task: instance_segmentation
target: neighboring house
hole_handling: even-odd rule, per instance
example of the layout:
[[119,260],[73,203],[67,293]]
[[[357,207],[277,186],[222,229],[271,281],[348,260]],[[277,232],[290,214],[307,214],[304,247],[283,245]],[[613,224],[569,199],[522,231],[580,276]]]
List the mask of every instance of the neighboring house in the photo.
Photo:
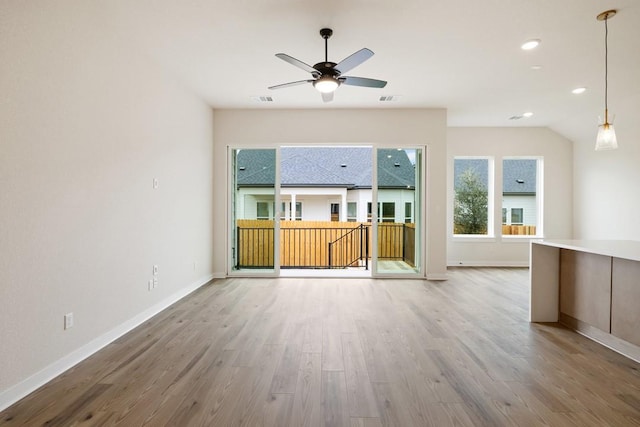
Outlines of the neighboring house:
[[536,225],[537,221],[536,185],[537,177],[537,161],[532,159],[509,159],[503,163],[503,191],[502,214],[502,223],[508,225]]
[[[504,159],[503,164],[502,222],[505,225],[536,225],[537,217],[536,184],[537,180],[537,159]],[[461,174],[470,168],[475,173],[479,182],[488,189],[488,171],[486,159],[475,159],[459,158],[454,160],[454,187],[458,188]]]
[[[238,152],[236,160],[236,217],[247,219],[273,219],[276,213],[284,220],[335,221],[349,221],[366,222],[372,219],[372,183],[373,151],[372,147],[283,147],[280,151],[281,156],[280,171],[280,193],[281,205],[277,211],[274,203],[275,163],[275,150],[243,149]],[[378,153],[378,221],[403,223],[414,221],[415,179],[415,169],[406,151],[394,149],[380,149]]]

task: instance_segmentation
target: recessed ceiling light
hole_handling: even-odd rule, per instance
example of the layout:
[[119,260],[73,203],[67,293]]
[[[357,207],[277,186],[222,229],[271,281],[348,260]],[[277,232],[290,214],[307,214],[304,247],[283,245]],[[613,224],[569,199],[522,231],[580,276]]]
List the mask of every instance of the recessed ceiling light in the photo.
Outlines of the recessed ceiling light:
[[533,116],[533,112],[525,112],[521,115],[524,116],[522,117],[529,118]]
[[526,50],[530,50],[535,48],[542,42],[538,39],[532,39],[525,42],[525,43],[521,45],[521,49]]
[[542,66],[540,65],[535,65],[531,66],[531,69],[534,70],[541,70],[542,68]]
[[586,91],[586,87],[579,87],[572,90],[573,95],[574,94],[581,94],[585,92]]

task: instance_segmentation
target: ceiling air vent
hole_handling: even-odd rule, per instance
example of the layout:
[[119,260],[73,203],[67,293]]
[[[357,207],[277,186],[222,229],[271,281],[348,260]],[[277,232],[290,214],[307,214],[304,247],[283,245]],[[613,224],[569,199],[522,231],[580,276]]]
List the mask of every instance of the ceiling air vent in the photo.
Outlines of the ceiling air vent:
[[390,95],[388,96],[380,96],[379,101],[382,102],[389,102],[398,101],[399,97],[400,96],[394,95]]
[[262,103],[266,103],[273,102],[274,101],[273,97],[269,96],[256,96],[252,97],[252,99],[254,102]]

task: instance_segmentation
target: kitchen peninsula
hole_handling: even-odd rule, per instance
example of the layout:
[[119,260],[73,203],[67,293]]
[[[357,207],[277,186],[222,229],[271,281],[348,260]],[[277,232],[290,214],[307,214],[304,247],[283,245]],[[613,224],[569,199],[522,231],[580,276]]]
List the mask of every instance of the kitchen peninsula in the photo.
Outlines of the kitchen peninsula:
[[570,240],[541,240],[531,242],[530,255],[530,322],[559,322],[596,341],[635,360],[640,362],[640,241]]

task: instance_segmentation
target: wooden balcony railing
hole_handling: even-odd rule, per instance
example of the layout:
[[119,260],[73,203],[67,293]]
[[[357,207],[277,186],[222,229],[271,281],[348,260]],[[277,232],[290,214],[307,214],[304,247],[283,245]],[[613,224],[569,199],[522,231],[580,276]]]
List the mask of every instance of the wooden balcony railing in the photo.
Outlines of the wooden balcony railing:
[[[368,267],[371,256],[371,223],[323,221],[280,221],[280,250],[279,259],[281,268],[343,268],[350,266]],[[237,263],[236,268],[273,268],[275,259],[274,250],[274,220],[237,220]],[[378,259],[398,259],[415,266],[415,224],[378,223]]]

